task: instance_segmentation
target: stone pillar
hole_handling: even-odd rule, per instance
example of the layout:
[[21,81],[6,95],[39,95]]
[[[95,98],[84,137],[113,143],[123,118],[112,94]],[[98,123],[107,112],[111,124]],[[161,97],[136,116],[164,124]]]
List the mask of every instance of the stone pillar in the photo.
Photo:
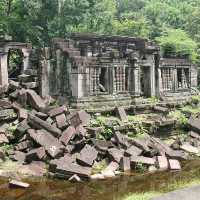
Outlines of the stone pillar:
[[42,97],[46,97],[49,96],[50,92],[49,83],[50,85],[49,81],[50,77],[49,78],[50,74],[50,58],[49,53],[50,55],[50,50],[49,48],[45,48],[42,53],[41,57],[42,57],[40,61],[40,75],[39,73],[40,79],[39,77],[40,81],[40,94]]
[[140,77],[139,66],[137,60],[135,60],[134,63],[132,63],[130,70],[129,77],[129,81],[128,86],[130,94],[134,96],[139,96],[141,91],[140,90]]
[[6,52],[1,52],[0,55],[0,86],[8,86],[8,62],[7,64],[8,60],[7,62],[8,53]]
[[27,71],[25,70],[30,69],[30,57],[31,49],[22,49],[23,57],[23,71]]

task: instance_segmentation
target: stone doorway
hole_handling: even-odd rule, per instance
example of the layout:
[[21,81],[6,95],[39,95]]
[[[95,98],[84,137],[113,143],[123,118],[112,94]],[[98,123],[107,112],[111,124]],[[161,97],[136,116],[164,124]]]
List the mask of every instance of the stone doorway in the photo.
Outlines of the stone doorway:
[[18,76],[22,73],[23,69],[23,54],[22,50],[18,49],[9,49],[7,60],[8,66],[8,79],[11,80],[17,80]]
[[143,65],[140,69],[140,81],[141,91],[141,95],[145,97],[151,97],[151,74],[150,67],[144,66]]

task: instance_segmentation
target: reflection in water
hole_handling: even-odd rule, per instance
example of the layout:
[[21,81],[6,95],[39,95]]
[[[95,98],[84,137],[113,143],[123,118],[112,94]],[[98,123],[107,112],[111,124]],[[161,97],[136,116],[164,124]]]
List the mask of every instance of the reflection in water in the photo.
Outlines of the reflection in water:
[[181,172],[161,172],[154,174],[138,175],[136,174],[128,176],[123,176],[113,179],[106,180],[102,181],[93,181],[73,184],[65,181],[59,180],[40,179],[38,180],[24,180],[31,184],[30,188],[25,190],[19,189],[9,189],[6,180],[0,180],[0,199],[3,200],[120,200],[126,195],[130,193],[135,193],[153,191],[169,191],[169,185],[177,181],[189,181],[193,179],[200,178],[200,161],[196,160],[197,161],[188,161]]

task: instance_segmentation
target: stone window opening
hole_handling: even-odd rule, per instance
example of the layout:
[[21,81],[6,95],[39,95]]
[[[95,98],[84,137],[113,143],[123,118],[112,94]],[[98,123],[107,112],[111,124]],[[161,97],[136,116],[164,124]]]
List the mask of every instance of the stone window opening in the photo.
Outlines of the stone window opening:
[[108,73],[108,69],[104,67],[105,68],[100,68],[99,77],[99,86],[98,84],[99,88],[99,91],[102,92],[107,92],[108,90],[108,77],[107,79],[108,75],[107,77]]
[[17,80],[18,76],[22,73],[23,67],[23,54],[22,50],[18,49],[9,49],[8,56],[8,78],[12,80]]
[[161,72],[162,83],[162,87],[164,91],[172,91],[173,89],[173,69],[169,67],[162,69]]
[[178,68],[177,71],[177,81],[178,89],[185,89],[189,88],[190,83],[189,82],[189,69],[187,68]]

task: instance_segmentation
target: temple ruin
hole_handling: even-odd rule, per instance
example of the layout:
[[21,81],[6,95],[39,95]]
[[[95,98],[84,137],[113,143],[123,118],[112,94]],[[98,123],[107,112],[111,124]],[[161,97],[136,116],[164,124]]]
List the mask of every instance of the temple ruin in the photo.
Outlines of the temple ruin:
[[197,86],[197,68],[187,57],[183,58],[172,57],[168,58],[162,57],[159,46],[145,39],[132,37],[112,36],[74,33],[69,39],[54,38],[50,47],[44,48],[38,57],[38,67],[30,63],[30,55],[33,50],[30,44],[18,43],[4,40],[0,42],[0,84],[2,87],[8,85],[9,78],[8,69],[8,55],[10,50],[14,49],[18,49],[22,52],[23,60],[22,66],[20,70],[21,73],[26,73],[27,69],[31,70],[34,67],[37,71],[38,91],[41,96],[45,97],[49,95],[66,100],[71,106],[76,108],[93,106],[95,107],[123,105],[129,106],[133,104],[138,97],[142,97],[146,98],[155,96],[160,97],[175,96],[179,97],[180,93],[190,95]]

